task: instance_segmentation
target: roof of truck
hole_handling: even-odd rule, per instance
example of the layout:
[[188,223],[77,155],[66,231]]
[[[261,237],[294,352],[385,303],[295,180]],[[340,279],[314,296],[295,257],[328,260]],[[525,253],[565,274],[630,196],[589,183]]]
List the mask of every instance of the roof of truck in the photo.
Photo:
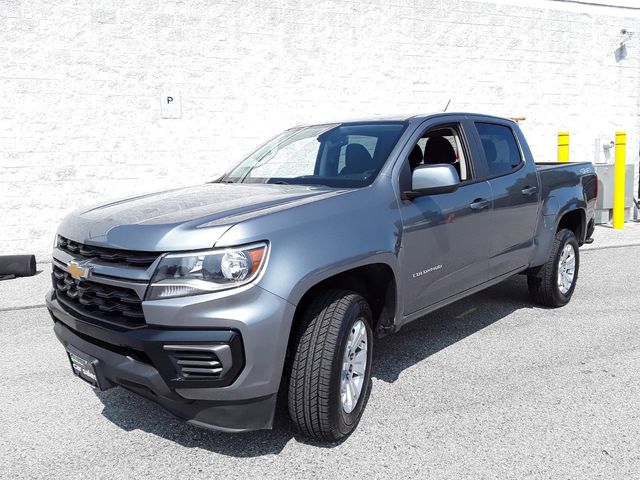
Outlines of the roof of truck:
[[322,122],[307,123],[298,125],[299,127],[306,126],[328,124],[361,123],[386,122],[405,122],[415,120],[424,120],[431,117],[442,116],[467,116],[482,117],[490,119],[513,121],[511,118],[474,112],[432,112],[430,113],[408,114],[388,114],[376,116],[354,118],[337,120]]

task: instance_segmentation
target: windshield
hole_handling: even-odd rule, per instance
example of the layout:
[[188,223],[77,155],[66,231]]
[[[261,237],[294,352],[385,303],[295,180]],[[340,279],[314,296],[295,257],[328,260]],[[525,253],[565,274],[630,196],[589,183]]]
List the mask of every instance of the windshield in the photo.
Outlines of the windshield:
[[407,125],[402,122],[373,122],[371,123],[331,124],[303,127],[286,131],[257,150],[220,179],[221,182],[296,184],[315,184],[343,188],[352,188],[366,186],[373,182]]

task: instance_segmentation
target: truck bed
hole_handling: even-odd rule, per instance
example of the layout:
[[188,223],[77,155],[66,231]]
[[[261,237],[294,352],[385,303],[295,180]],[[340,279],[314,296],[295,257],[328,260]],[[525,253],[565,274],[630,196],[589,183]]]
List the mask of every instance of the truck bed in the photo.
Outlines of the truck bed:
[[543,198],[550,198],[556,196],[566,196],[566,192],[570,191],[572,187],[578,187],[574,192],[581,192],[581,198],[576,197],[569,202],[585,201],[588,205],[586,217],[588,221],[586,238],[589,238],[593,230],[593,219],[595,204],[595,199],[598,193],[598,181],[593,164],[589,162],[569,162],[565,163],[551,162],[545,162],[543,163],[536,163],[536,168],[542,189],[542,194]]
[[554,162],[535,163],[545,198],[552,195],[554,190],[574,186],[580,186],[580,191],[584,192],[586,200],[591,200],[597,196],[597,177],[593,164],[589,162],[568,162],[564,163]]
[[579,166],[582,168],[589,167],[593,172],[593,165],[589,162],[536,162],[535,164],[538,171],[552,170],[559,169],[564,169],[568,167],[572,167]]

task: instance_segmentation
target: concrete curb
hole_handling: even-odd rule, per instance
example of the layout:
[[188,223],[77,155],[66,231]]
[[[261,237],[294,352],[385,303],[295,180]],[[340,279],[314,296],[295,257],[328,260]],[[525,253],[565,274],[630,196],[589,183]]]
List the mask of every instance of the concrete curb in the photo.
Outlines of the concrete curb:
[[594,247],[590,246],[586,247],[582,246],[581,251],[585,252],[603,250],[608,249],[612,249],[630,247],[640,247],[640,242],[635,242],[637,243],[627,243],[618,245],[614,245],[596,246]]
[[37,304],[33,305],[23,306],[4,308],[0,308],[0,312],[6,312],[24,310],[43,308],[47,305],[43,303],[44,304]]
[[0,281],[0,319],[3,312],[40,308],[45,307],[44,298],[47,292],[51,287],[51,263],[38,263],[36,266],[37,274],[31,277],[20,277],[9,280]]

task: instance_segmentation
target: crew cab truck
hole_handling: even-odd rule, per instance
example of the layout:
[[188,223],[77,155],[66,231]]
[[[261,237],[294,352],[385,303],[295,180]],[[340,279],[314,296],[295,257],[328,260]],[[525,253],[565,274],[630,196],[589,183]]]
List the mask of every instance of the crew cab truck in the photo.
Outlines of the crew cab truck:
[[81,209],[68,215],[58,228],[53,254],[53,288],[46,297],[55,333],[65,349],[74,373],[97,389],[120,386],[151,399],[196,426],[232,432],[271,428],[278,397],[287,403],[291,419],[305,436],[330,441],[349,435],[357,426],[369,394],[374,334],[390,333],[434,310],[520,273],[526,275],[533,300],[547,307],[561,307],[571,300],[579,274],[579,246],[591,240],[598,180],[590,163],[536,164],[518,124],[506,119],[466,112],[425,115],[294,127],[266,143],[216,181]]

